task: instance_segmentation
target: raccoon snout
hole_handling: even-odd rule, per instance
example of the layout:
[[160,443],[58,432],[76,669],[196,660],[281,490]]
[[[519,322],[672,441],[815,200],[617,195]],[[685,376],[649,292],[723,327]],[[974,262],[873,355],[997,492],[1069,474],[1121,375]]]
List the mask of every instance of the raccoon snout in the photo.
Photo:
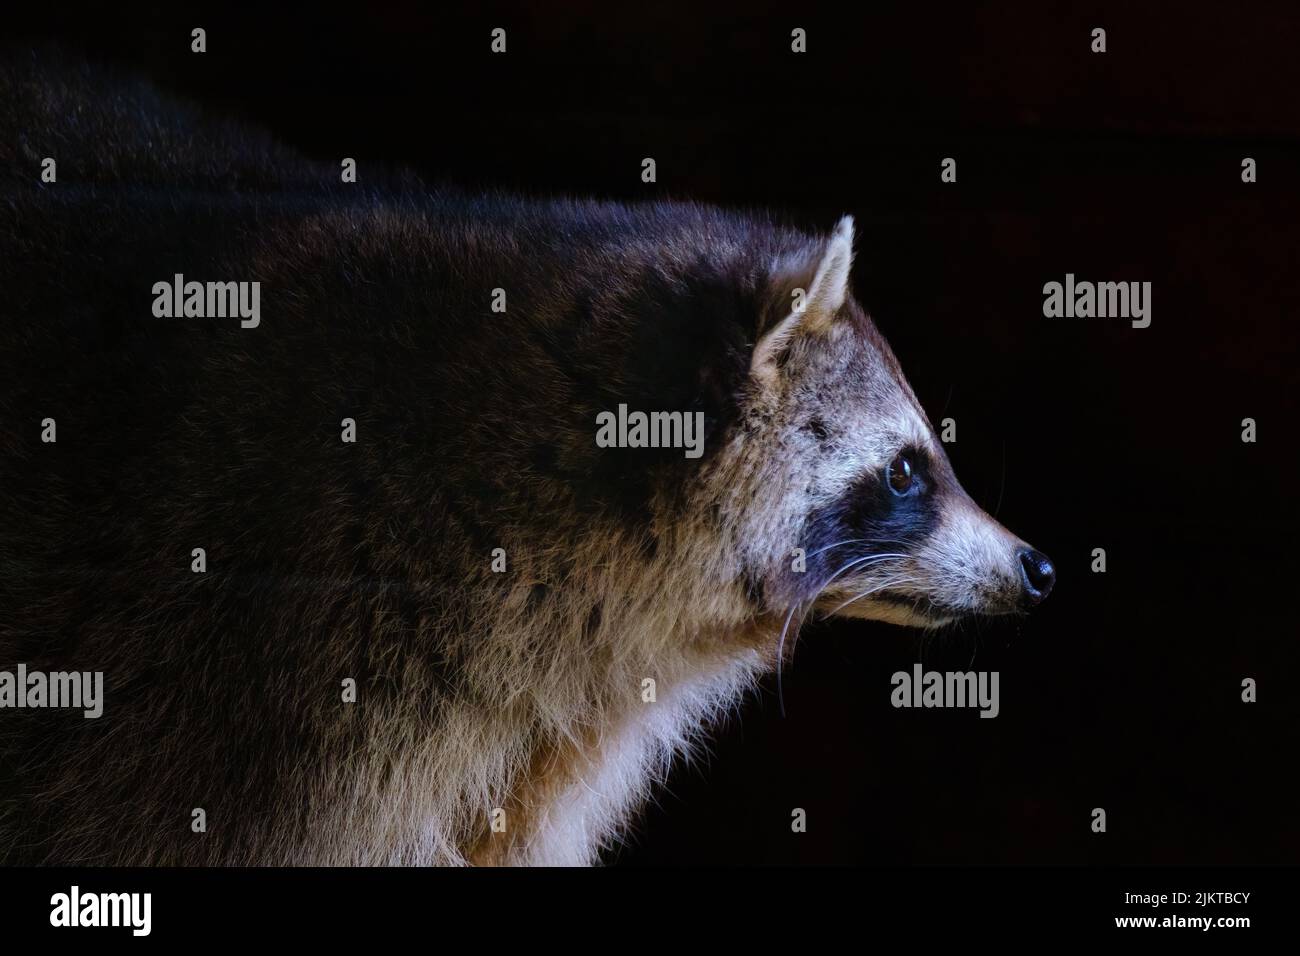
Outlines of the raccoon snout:
[[1030,548],[1024,548],[1018,554],[1021,571],[1024,604],[1035,606],[1045,599],[1054,586],[1056,574],[1053,563],[1045,554]]

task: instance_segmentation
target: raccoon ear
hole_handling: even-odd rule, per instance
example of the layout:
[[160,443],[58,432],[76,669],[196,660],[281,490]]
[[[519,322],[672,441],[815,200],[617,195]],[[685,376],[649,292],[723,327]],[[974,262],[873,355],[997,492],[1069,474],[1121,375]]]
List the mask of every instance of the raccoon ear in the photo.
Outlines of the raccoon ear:
[[809,331],[820,331],[829,325],[848,297],[850,274],[853,256],[854,222],[852,216],[846,215],[840,219],[831,235],[806,295],[804,311],[805,324]]
[[823,332],[830,327],[849,294],[849,280],[853,255],[854,220],[850,215],[841,218],[824,246],[814,247],[811,255],[801,254],[778,264],[773,270],[770,283],[775,299],[769,314],[776,316],[776,322],[762,322],[767,329],[755,346],[751,360],[751,375],[764,384],[772,384],[792,340],[798,334]]

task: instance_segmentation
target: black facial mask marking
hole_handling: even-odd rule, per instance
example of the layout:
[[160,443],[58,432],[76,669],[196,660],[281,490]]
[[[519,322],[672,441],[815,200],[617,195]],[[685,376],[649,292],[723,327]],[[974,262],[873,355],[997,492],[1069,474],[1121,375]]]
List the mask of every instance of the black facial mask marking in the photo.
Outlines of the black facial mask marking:
[[933,493],[934,483],[925,454],[914,449],[906,449],[920,487],[916,493],[900,496],[891,491],[883,471],[862,476],[838,499],[813,513],[808,523],[803,543],[807,556],[807,572],[793,575],[800,598],[810,597],[823,586],[831,576],[855,559],[881,553],[912,553],[934,532],[940,521],[940,502]]

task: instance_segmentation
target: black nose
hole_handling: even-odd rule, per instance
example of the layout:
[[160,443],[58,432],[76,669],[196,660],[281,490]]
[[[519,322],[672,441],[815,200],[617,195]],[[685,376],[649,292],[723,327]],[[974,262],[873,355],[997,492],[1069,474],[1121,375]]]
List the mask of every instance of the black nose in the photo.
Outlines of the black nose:
[[1030,606],[1039,604],[1050,592],[1055,582],[1055,569],[1050,559],[1044,554],[1032,549],[1023,549],[1019,555],[1025,592],[1025,600]]

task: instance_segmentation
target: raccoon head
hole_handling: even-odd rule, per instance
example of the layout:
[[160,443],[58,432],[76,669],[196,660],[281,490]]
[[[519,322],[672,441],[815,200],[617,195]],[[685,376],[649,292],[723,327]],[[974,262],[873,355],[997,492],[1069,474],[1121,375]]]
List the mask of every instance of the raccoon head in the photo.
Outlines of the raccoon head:
[[764,461],[747,472],[758,479],[746,489],[744,549],[768,610],[788,607],[923,627],[937,626],[965,616],[1015,614],[1043,601],[1055,582],[1052,561],[1003,527],[974,503],[957,481],[944,450],[886,342],[849,291],[854,223],[846,216],[828,240],[781,256],[773,266],[749,370],[749,398],[737,448],[761,448]]

